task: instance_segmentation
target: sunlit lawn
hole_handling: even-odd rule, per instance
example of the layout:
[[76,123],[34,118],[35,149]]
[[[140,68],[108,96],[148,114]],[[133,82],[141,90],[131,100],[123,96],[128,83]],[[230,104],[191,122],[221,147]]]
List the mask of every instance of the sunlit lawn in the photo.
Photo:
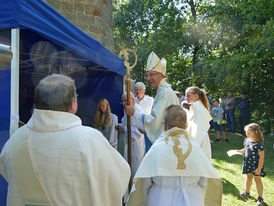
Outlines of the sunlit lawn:
[[[257,197],[257,192],[255,182],[253,181],[251,192],[252,197],[246,200],[240,197],[240,195],[245,189],[245,181],[246,175],[241,174],[241,169],[243,158],[243,156],[239,155],[228,157],[226,152],[231,149],[241,149],[243,146],[243,142],[244,138],[240,134],[227,133],[230,143],[225,143],[222,138],[221,142],[211,144],[213,153],[212,162],[219,175],[223,181],[223,206],[249,206],[256,205]],[[264,165],[267,176],[264,178],[262,178],[264,187],[263,197],[266,204],[264,205],[274,206],[274,150],[273,146],[274,138],[273,136],[265,136],[265,163]],[[212,140],[216,139],[215,133],[212,129],[210,136]]]

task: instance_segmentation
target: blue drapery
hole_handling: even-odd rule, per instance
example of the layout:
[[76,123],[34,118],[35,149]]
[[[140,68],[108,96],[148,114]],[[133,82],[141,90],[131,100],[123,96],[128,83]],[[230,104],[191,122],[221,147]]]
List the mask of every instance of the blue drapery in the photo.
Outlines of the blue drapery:
[[42,0],[0,0],[0,30],[16,28],[29,29],[36,32],[66,49],[73,52],[86,59],[86,65],[92,66],[94,65],[98,65],[109,70],[117,73],[121,75],[125,75],[125,67],[122,59],[120,58],[97,41],[82,31],[66,19],[46,3]]
[[[93,116],[97,106],[97,102],[102,98],[107,98],[110,104],[113,113],[117,115],[121,119],[123,112],[123,107],[119,104],[122,93],[123,77],[125,73],[124,61],[97,41],[80,30],[57,12],[42,0],[0,0],[0,43],[10,45],[10,29],[20,28],[20,37],[19,96],[19,110],[20,120],[26,123],[30,117],[33,106],[33,99],[34,89],[40,79],[49,73],[38,71],[31,59],[31,53],[35,44],[42,42],[48,42],[56,48],[56,51],[61,54],[65,52],[69,53],[69,57],[73,58],[76,63],[85,69],[67,74],[75,80],[78,96],[78,103],[79,105],[77,114],[82,120],[84,125],[92,126]],[[0,71],[0,94],[2,99],[0,102],[0,151],[9,137],[10,107],[10,70]],[[0,174],[0,206],[5,205],[6,197],[7,184]],[[55,63],[61,63],[63,56],[56,56],[54,60]],[[42,50],[46,53],[49,50]],[[69,64],[71,61],[64,62]]]

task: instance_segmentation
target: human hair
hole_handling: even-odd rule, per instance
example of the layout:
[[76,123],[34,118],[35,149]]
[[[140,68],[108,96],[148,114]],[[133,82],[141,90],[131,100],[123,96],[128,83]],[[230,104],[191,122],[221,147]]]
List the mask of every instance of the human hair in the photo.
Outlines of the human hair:
[[255,123],[253,123],[246,125],[244,128],[245,132],[246,131],[248,130],[254,133],[255,140],[257,143],[262,142],[262,143],[264,142],[263,133],[262,133],[259,125]]
[[73,79],[67,76],[59,74],[53,74],[51,75],[46,77],[41,80],[38,84],[35,89],[34,98],[34,104],[35,108],[43,110],[45,110],[62,111],[67,112],[71,106],[73,98],[77,98],[75,83]]
[[220,103],[219,99],[214,99],[214,102],[216,102]]
[[229,92],[232,98],[233,96],[233,92],[232,91],[228,91],[228,94]]
[[[134,92],[130,92],[130,105],[135,104],[135,97],[133,93]],[[122,94],[122,98],[123,100],[123,96],[127,101],[127,92],[125,92]],[[127,102],[126,100],[125,102]]]
[[207,96],[206,97],[206,93],[203,89],[199,89],[201,88],[194,86],[190,86],[192,87],[188,87],[186,91],[186,93],[189,93],[198,94],[199,98],[202,102],[204,106],[205,106],[208,111],[210,111],[210,108]]
[[[111,109],[108,100],[105,98],[101,98],[103,99],[100,99],[97,105],[97,109],[95,115],[93,123],[93,126],[96,128],[103,127],[101,128],[105,129],[105,127],[111,124]],[[103,102],[107,104],[107,109],[105,113],[103,113],[100,109],[100,104],[103,103]]]
[[179,98],[181,97],[181,95],[179,91],[175,91],[176,96]]
[[187,127],[187,118],[186,113],[182,107],[178,105],[171,105],[165,109],[165,112],[164,119],[167,129],[172,129],[170,128],[176,127],[184,129]]
[[145,90],[146,88],[146,87],[144,83],[142,82],[137,82],[135,85],[135,90],[137,87],[141,87],[140,86],[144,88]]

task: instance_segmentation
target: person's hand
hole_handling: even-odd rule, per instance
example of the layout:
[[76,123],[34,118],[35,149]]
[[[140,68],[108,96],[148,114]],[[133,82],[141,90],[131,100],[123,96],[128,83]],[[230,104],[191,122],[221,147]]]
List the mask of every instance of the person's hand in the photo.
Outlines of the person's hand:
[[119,132],[124,132],[124,127],[120,125],[118,125],[114,128]]
[[260,175],[261,173],[261,169],[257,168],[255,171],[255,175]]
[[130,116],[133,116],[135,111],[134,107],[129,105],[125,105],[124,109],[125,109],[126,114]]

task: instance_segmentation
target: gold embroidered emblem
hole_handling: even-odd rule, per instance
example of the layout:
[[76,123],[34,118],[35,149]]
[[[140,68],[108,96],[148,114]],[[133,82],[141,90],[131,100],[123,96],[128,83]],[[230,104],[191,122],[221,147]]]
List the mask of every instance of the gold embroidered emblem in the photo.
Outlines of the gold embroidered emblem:
[[[187,132],[186,132],[183,130],[174,130],[176,131],[172,131],[166,135],[165,140],[166,144],[168,144],[168,140],[170,136],[173,142],[174,142],[173,151],[173,152],[176,156],[178,160],[177,167],[176,169],[185,169],[186,167],[185,160],[189,155],[192,150],[192,145],[188,137]],[[180,142],[180,135],[181,135],[183,134],[185,139],[186,139],[188,143],[188,148],[184,155],[182,149],[183,148],[179,148]]]

